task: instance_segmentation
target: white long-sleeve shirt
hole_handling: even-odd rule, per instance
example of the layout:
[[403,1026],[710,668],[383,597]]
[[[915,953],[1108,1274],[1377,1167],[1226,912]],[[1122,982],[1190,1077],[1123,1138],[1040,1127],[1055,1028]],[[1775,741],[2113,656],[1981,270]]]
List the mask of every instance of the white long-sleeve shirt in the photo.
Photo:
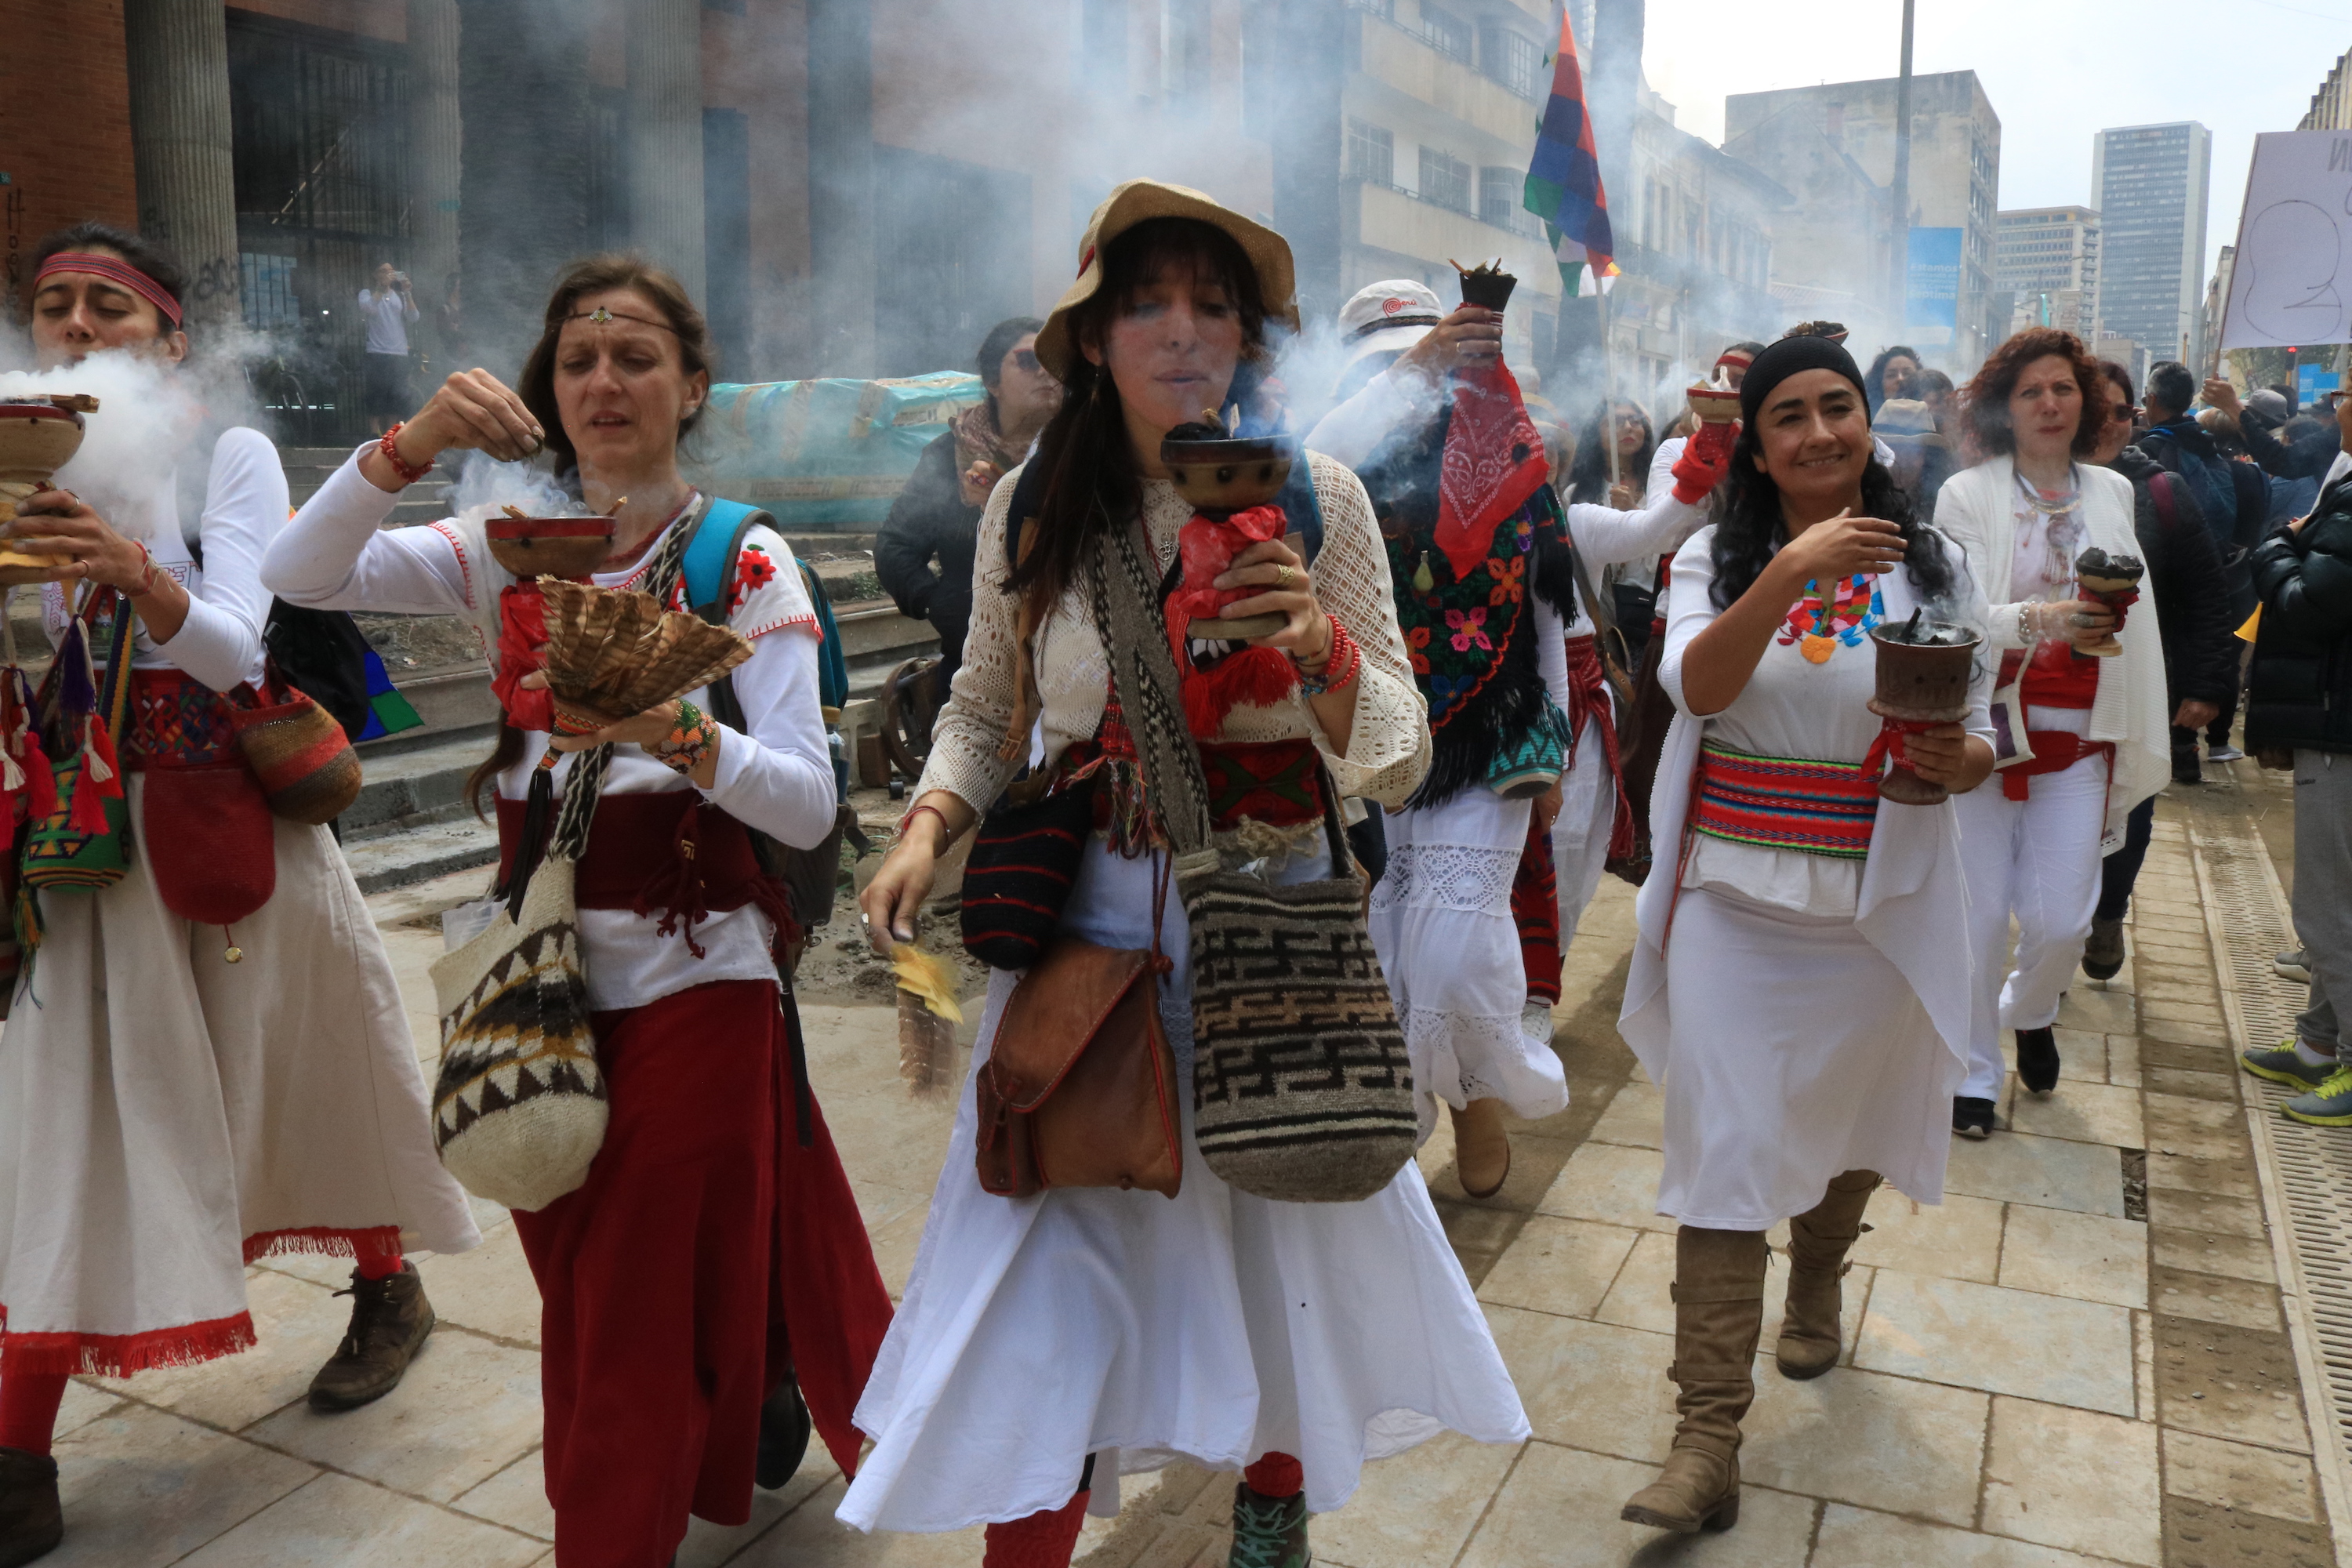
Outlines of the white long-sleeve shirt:
[[[236,426],[220,435],[212,452],[200,525],[203,563],[198,565],[183,531],[176,473],[167,473],[120,498],[106,494],[105,476],[91,476],[85,488],[89,500],[120,534],[146,544],[159,572],[175,578],[191,596],[184,625],[166,643],[157,643],[142,622],[135,631],[134,668],[179,668],[214,690],[226,693],[263,675],[263,634],[272,595],[261,582],[262,553],[287,524],[289,487],[274,445],[257,430]],[[61,584],[47,584],[42,591],[43,623],[53,647],[63,637],[68,605]]]
[[[727,622],[752,641],[753,656],[731,673],[748,732],[723,727],[715,783],[702,795],[740,822],[794,847],[813,847],[830,832],[835,815],[835,784],[817,695],[818,628],[793,557],[781,535],[755,527],[745,542],[746,590]],[[290,602],[317,607],[464,616],[475,627],[495,668],[499,592],[515,579],[488,556],[479,521],[457,520],[390,530],[380,527],[397,500],[361,474],[356,452],[285,527],[261,563],[267,587]],[[690,986],[720,980],[773,979],[769,923],[756,907],[713,914],[694,933],[708,956],[695,960],[682,933],[660,937],[656,919],[625,910],[583,910],[580,917],[591,1005],[600,1010],[638,1006]],[[605,795],[696,789],[690,779],[631,743],[615,747],[603,789]],[[501,797],[522,799],[549,736],[529,733],[521,759],[498,779]],[[657,536],[630,571],[593,575],[599,587],[638,588],[662,546]],[[559,800],[573,760],[569,754],[556,765],[554,782]],[[674,527],[691,522],[704,503],[698,495]],[[707,688],[687,696],[708,710]]]

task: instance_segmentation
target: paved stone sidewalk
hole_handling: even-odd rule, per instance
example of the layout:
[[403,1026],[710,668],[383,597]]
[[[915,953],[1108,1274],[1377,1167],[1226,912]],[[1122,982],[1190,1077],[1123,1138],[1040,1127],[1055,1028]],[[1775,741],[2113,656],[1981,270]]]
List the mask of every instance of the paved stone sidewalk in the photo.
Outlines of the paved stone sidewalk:
[[[2221,832],[2261,805],[2249,763],[2246,785],[2166,805],[2135,914],[2133,963],[2107,987],[2079,984],[2060,1018],[2065,1079],[2047,1100],[2008,1092],[1995,1139],[1954,1147],[1947,1202],[1926,1209],[1882,1192],[1846,1287],[1847,1365],[1815,1383],[1788,1383],[1770,1371],[1779,1267],[1743,1463],[1748,1488],[1736,1531],[1676,1542],[1618,1523],[1615,1510],[1664,1454],[1670,1436],[1671,1224],[1654,1214],[1662,1104],[1612,1026],[1631,938],[1629,890],[1611,881],[1578,933],[1559,1024],[1576,1101],[1562,1116],[1517,1130],[1513,1176],[1491,1204],[1463,1199],[1443,1131],[1422,1163],[1528,1405],[1535,1440],[1514,1449],[1445,1438],[1369,1468],[1356,1500],[1314,1524],[1318,1562],[1335,1568],[1715,1563],[1771,1568],[2063,1568],[2095,1563],[2314,1568],[2335,1562],[2237,1075],[2233,1071],[2187,815]],[[69,1530],[52,1563],[257,1568],[321,1563],[449,1568],[552,1563],[538,1456],[537,1300],[510,1225],[491,1211],[477,1252],[420,1260],[442,1325],[398,1394],[355,1414],[313,1416],[300,1394],[346,1321],[343,1270],[283,1259],[252,1271],[258,1350],[207,1367],[72,1387],[58,1446]],[[895,1080],[895,1023],[887,1008],[809,1008],[813,1071],[894,1292],[907,1275],[947,1135],[947,1111],[908,1102]],[[815,1458],[741,1531],[694,1525],[682,1564],[977,1565],[980,1536],[861,1538],[832,1520],[841,1479]],[[1120,1519],[1089,1522],[1080,1558],[1094,1568],[1223,1568],[1230,1479],[1182,1465],[1129,1484]],[[478,875],[375,900],[413,1001],[421,1052],[434,1048],[424,970],[439,942],[419,914],[472,888]]]

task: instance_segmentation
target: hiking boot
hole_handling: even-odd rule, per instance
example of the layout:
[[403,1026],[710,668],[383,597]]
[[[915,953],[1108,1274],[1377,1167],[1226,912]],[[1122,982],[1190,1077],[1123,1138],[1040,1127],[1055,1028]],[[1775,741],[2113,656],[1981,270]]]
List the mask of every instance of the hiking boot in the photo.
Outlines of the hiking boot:
[[1781,1330],[1776,1345],[1775,1363],[1784,1377],[1808,1381],[1833,1368],[1841,1350],[1842,1279],[1852,1266],[1847,1255],[1860,1235],[1870,1228],[1860,1222],[1869,1198],[1881,1182],[1876,1172],[1853,1170],[1832,1179],[1820,1204],[1791,1219],[1788,1255],[1790,1265]]
[[2052,1027],[2014,1030],[2017,1071],[2021,1083],[2031,1092],[2045,1096],[2053,1090],[2059,1079],[2061,1063]]
[[1675,1359],[1668,1373],[1676,1385],[1680,1422],[1660,1478],[1633,1495],[1620,1511],[1623,1521],[1683,1533],[1731,1529],[1738,1514],[1740,1422],[1754,1399],[1753,1358],[1761,1326],[1764,1278],[1770,1252],[1762,1233],[1682,1226],[1676,1232]]
[[58,1483],[58,1467],[51,1457],[12,1447],[0,1447],[0,1568],[16,1568],[46,1555],[59,1544],[64,1534]]
[[1958,1096],[1953,1101],[1953,1130],[1956,1134],[1976,1140],[1986,1140],[1996,1128],[1996,1105],[1994,1100],[1980,1097]]
[[354,1298],[351,1324],[334,1356],[314,1376],[309,1393],[310,1406],[320,1412],[348,1411],[376,1400],[397,1386],[419,1348],[436,1322],[414,1263],[404,1260],[400,1272],[373,1281],[354,1273],[351,1289],[335,1293]]
[[782,1489],[797,1471],[806,1453],[814,1424],[793,1373],[788,1372],[784,1380],[761,1408],[755,1462],[755,1482],[761,1489],[772,1491]]
[[2340,1069],[2333,1058],[2316,1065],[2303,1060],[2292,1038],[2276,1047],[2244,1051],[2238,1057],[2242,1069],[2255,1077],[2301,1089],[2315,1089]]
[[2083,972],[2091,979],[2106,981],[2120,972],[2126,956],[2121,917],[2110,920],[2096,918],[2093,920],[2081,961]]
[[1257,1492],[1244,1481],[1236,1484],[1233,1517],[1234,1537],[1228,1568],[1310,1568],[1313,1561],[1307,1532],[1308,1517],[1303,1491],[1286,1498],[1270,1498]]
[[2309,1125],[2336,1127],[2352,1126],[2352,1069],[2338,1068],[2314,1089],[2289,1100],[2281,1108],[2285,1117]]

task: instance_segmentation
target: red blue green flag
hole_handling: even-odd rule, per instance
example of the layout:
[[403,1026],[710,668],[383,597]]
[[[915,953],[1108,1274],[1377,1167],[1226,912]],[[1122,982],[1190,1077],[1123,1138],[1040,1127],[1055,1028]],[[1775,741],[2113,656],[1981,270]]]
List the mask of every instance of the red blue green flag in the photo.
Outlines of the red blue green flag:
[[1570,22],[1563,9],[1549,98],[1537,128],[1538,136],[1523,195],[1524,206],[1542,218],[1569,295],[1605,292],[1620,270],[1612,260],[1613,238]]

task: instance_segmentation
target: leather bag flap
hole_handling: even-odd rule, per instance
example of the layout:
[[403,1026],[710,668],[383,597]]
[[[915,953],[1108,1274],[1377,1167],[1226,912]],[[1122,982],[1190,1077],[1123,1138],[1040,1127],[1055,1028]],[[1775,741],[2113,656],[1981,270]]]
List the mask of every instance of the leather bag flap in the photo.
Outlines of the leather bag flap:
[[1004,1009],[992,1046],[988,1066],[997,1093],[1014,1112],[1030,1113],[1055,1089],[1126,994],[1153,973],[1152,953],[1145,949],[1112,949],[1066,936],[1056,939],[1016,986]]

